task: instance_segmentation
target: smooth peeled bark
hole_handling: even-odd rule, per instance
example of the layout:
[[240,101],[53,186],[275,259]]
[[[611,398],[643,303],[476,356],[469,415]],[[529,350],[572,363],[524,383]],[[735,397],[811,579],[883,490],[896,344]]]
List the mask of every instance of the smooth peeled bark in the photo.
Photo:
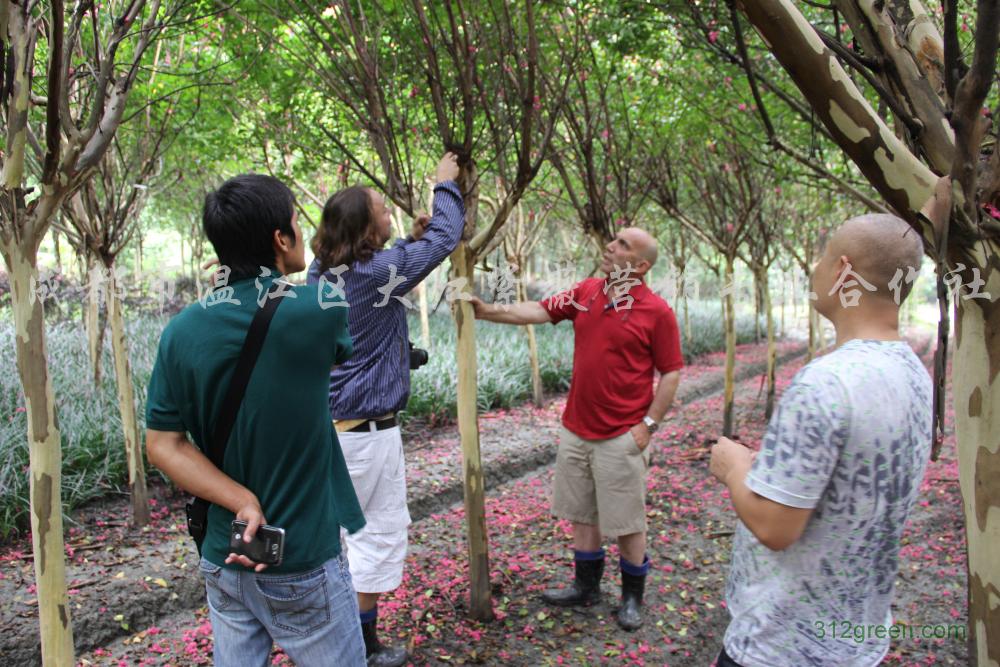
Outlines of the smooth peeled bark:
[[782,289],[780,305],[780,335],[784,338],[786,330],[785,324],[786,322],[786,285],[783,277],[782,282]]
[[692,337],[691,324],[688,305],[688,297],[686,291],[682,297],[683,317],[685,336],[685,341],[690,341]]
[[809,303],[807,312],[808,322],[808,340],[807,363],[814,358],[818,350],[819,325],[817,312]]
[[[533,404],[537,407],[542,407],[544,402],[544,397],[542,381],[540,371],[540,365],[537,342],[533,324],[528,324],[524,326],[528,342],[529,360],[531,372],[532,394]],[[526,281],[522,280],[517,283],[518,297],[521,302],[527,301],[527,294],[524,282]]]
[[429,278],[417,285],[416,289],[418,297],[419,313],[421,329],[421,342],[422,346],[425,350],[429,350],[431,344],[430,337],[429,312],[427,293],[427,281]]
[[770,291],[768,274],[765,270],[759,278],[764,309],[766,318],[767,352],[767,393],[765,411],[765,417],[769,420],[774,410],[776,391],[776,361],[775,320],[773,312],[773,305]]
[[[487,621],[494,619],[491,598],[488,545],[485,516],[484,479],[480,449],[477,409],[477,369],[474,310],[468,301],[456,298],[452,307],[457,329],[457,403],[458,421],[463,461],[464,501],[466,514],[470,585],[470,615],[474,620]],[[463,240],[451,256],[453,279],[464,278],[472,285],[474,256],[470,251],[467,241]]]
[[[984,299],[962,301],[956,311],[955,351],[952,367],[952,386],[958,447],[959,478],[965,509],[969,579],[970,663],[985,667],[1000,667],[1000,560],[997,546],[1000,542],[1000,395],[998,377],[1000,370],[1000,300],[987,304]],[[995,268],[984,292],[989,292],[995,299],[1000,293],[1000,270]]]
[[762,332],[760,322],[760,318],[763,307],[763,301],[761,291],[760,277],[757,271],[753,273],[754,285],[754,319],[755,337],[754,342],[759,344]]
[[[729,290],[724,298],[724,318],[726,352],[724,398],[724,412],[723,435],[727,437],[732,437],[734,426],[735,356],[736,339],[734,303],[733,290]],[[733,258],[726,258],[724,285],[733,285],[734,272]]]
[[[995,381],[1000,367],[1000,304],[959,298],[956,308],[956,348],[952,374],[960,479],[966,522],[969,594],[970,661],[982,667],[1000,667],[1000,524],[1000,394]],[[839,145],[881,195],[921,233],[930,247],[934,246],[934,231],[916,216],[931,195],[938,177],[887,128],[791,0],[738,0],[739,5]],[[949,248],[949,268],[957,268],[953,255],[962,256],[966,267],[978,267],[986,284],[981,290],[1000,298],[1000,244],[995,239],[979,241],[962,249]],[[956,139],[960,151],[980,150],[980,144],[966,126]],[[876,4],[866,0],[855,4],[871,16]],[[997,2],[979,2],[979,11],[994,11]],[[960,160],[962,165],[976,165],[979,154]],[[966,122],[966,113],[952,115],[952,121]],[[967,215],[973,202],[968,198],[962,207]],[[994,39],[996,32],[978,33]],[[889,55],[907,57],[904,52]]]
[[107,297],[108,313],[112,337],[112,348],[120,415],[122,425],[128,471],[128,480],[133,524],[138,527],[146,526],[150,520],[149,500],[142,449],[138,426],[130,365],[122,312],[122,306],[115,283],[114,272],[109,272]]
[[[102,377],[102,360],[103,342],[105,330],[105,323],[100,316],[100,299],[101,289],[95,285],[88,290],[87,302],[85,314],[85,326],[87,337],[89,357],[93,373],[94,391],[99,390]],[[87,276],[94,281],[94,270],[97,266],[96,262],[88,266]]]
[[44,665],[62,666],[74,664],[72,627],[66,586],[61,491],[61,439],[55,408],[54,394],[47,361],[43,305],[33,294],[37,279],[36,249],[31,248],[4,248],[4,252],[10,272],[16,339],[17,366],[24,393],[28,427],[30,470],[30,517],[39,617],[42,659]]

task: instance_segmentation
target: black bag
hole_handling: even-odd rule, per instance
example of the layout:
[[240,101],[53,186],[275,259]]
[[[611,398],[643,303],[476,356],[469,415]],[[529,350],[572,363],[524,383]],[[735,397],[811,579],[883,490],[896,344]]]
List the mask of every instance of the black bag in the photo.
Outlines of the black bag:
[[[272,318],[284,295],[280,290],[285,285],[275,281],[270,288],[264,305],[257,310],[246,335],[238,360],[213,431],[207,454],[215,466],[222,471],[226,445],[252,373],[261,350]],[[196,544],[199,555],[207,532],[209,502],[199,497],[193,496],[186,504],[187,529]]]

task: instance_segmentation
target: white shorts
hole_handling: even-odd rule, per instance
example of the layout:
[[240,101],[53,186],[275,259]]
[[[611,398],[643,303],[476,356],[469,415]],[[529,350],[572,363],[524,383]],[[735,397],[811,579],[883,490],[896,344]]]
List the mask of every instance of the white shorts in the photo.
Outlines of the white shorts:
[[366,527],[352,535],[342,531],[349,567],[355,590],[361,593],[379,593],[392,591],[400,585],[407,548],[407,528],[411,521],[407,506],[405,469],[400,428],[396,426],[382,431],[356,432],[343,432],[337,434],[358,499],[366,520]]

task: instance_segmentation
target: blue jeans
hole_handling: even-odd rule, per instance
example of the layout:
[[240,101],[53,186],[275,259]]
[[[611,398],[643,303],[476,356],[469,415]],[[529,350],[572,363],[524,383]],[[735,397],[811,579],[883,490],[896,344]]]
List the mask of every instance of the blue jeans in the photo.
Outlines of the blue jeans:
[[267,665],[273,641],[281,647],[298,667],[353,667],[366,665],[365,652],[356,597],[344,555],[339,555],[313,570],[294,574],[270,574],[225,569],[202,558],[200,568],[206,582],[207,597],[214,637],[214,664],[218,667],[263,667]]

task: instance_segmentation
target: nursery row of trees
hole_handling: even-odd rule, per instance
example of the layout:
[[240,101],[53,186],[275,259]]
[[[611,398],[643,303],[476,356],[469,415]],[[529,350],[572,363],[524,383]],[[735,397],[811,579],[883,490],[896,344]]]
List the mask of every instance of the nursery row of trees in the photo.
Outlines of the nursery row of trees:
[[[183,234],[194,260],[202,259],[197,220],[201,195],[229,174],[249,170],[273,172],[296,190],[302,219],[312,225],[327,194],[349,182],[367,182],[384,192],[403,218],[426,208],[431,163],[445,149],[459,153],[467,228],[450,264],[450,283],[467,291],[478,271],[505,262],[523,269],[543,254],[588,260],[623,225],[641,225],[655,233],[680,282],[696,261],[730,285],[738,262],[750,269],[769,341],[768,412],[774,401],[774,327],[769,280],[773,267],[806,273],[816,257],[826,228],[862,210],[895,211],[921,233],[939,274],[984,281],[983,292],[1000,294],[1000,153],[992,118],[1000,111],[996,89],[1000,2],[946,0],[937,8],[912,0],[836,0],[795,4],[780,0],[667,2],[341,1],[325,4],[269,0],[230,3],[201,0],[1,1],[0,6],[0,98],[5,140],[0,162],[0,247],[10,277],[18,359],[29,423],[32,528],[44,660],[55,665],[72,661],[72,633],[65,586],[60,489],[60,437],[46,355],[43,302],[36,295],[42,242],[71,246],[83,273],[107,275],[104,291],[93,290],[85,319],[96,376],[105,320],[110,330],[136,523],[148,516],[142,450],[115,271],[124,256],[140,262],[148,232],[166,226]],[[1000,365],[1000,310],[993,300],[955,298],[955,405],[969,545],[970,617],[980,664],[1000,661],[1000,563],[987,555],[1000,545],[999,392],[993,390]],[[484,620],[492,616],[476,406],[475,326],[470,304],[458,298],[451,305],[457,329],[458,422],[465,468],[472,614]],[[940,175],[952,175],[954,204],[949,224],[935,230],[921,211]],[[735,342],[733,290],[722,290],[728,349],[724,431],[731,433]],[[435,296],[418,293],[424,315]],[[938,365],[944,369],[946,345],[939,345]]]

